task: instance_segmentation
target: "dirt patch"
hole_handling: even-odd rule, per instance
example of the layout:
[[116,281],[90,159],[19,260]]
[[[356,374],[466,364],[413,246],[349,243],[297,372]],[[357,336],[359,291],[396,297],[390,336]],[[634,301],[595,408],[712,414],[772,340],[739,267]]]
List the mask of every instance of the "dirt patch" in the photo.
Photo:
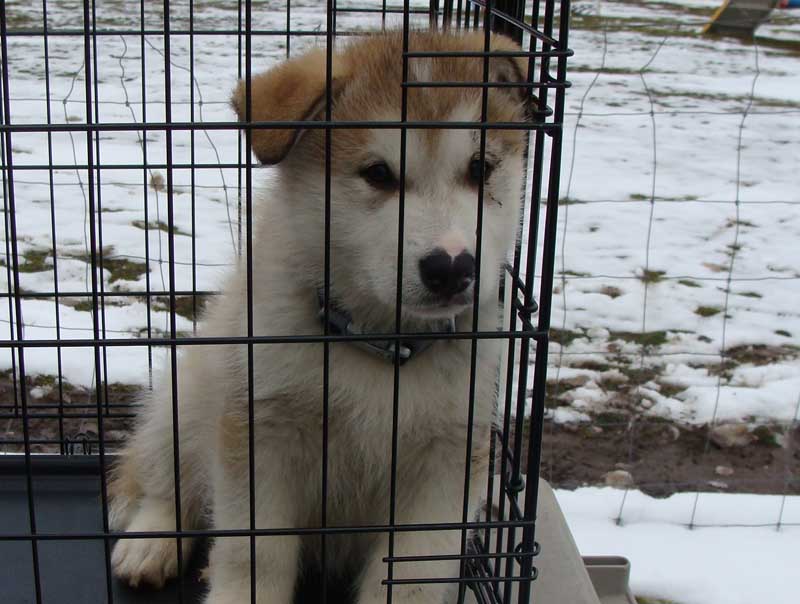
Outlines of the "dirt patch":
[[[780,426],[763,425],[752,429],[752,444],[737,448],[722,449],[711,443],[707,426],[692,427],[654,418],[637,416],[624,409],[613,409],[594,415],[589,422],[567,424],[545,421],[541,472],[555,487],[571,489],[587,485],[603,485],[606,472],[622,469],[632,474],[635,487],[653,496],[663,497],[679,491],[704,491],[800,494],[800,425],[789,431]],[[27,404],[30,450],[36,453],[96,453],[99,434],[97,392],[63,383],[52,376],[32,376],[27,379]],[[100,412],[107,449],[114,450],[124,438],[133,416],[140,388],[112,383],[102,386]],[[19,401],[19,388],[15,388],[10,371],[0,372],[0,451],[24,451],[21,405],[14,406],[15,395]],[[580,387],[582,379],[562,381],[563,390]],[[528,426],[526,422],[523,443],[528,443]],[[634,382],[647,379],[651,376],[637,376]],[[523,444],[523,461],[527,455]]]
[[[543,445],[540,472],[554,487],[571,490],[585,486],[607,486],[606,475],[621,470],[630,475],[632,487],[654,497],[667,497],[675,493],[690,491],[800,495],[800,424],[789,430],[781,426],[759,426],[752,430],[749,444],[741,447],[720,448],[709,439],[709,426],[687,426],[656,418],[636,417],[621,411],[609,411],[592,416],[591,421],[580,423],[557,423],[546,420],[543,429]],[[522,470],[527,473],[527,447],[530,425],[526,420],[522,441]],[[513,426],[508,443],[514,443]],[[498,454],[495,468],[500,468],[501,459]]]
[[616,469],[627,470],[633,477],[635,487],[652,496],[662,497],[683,491],[740,492],[780,494],[800,494],[800,426],[783,433],[775,426],[762,426],[755,430],[753,443],[745,447],[721,449],[708,441],[708,426],[688,427],[665,421],[637,418],[622,414],[605,413],[586,424],[556,424],[548,421],[544,427],[542,473],[554,486],[571,489],[586,485],[601,485],[605,474]]
[[[98,449],[99,433],[97,395],[96,391],[74,386],[47,374],[26,377],[26,401],[30,449],[31,453],[96,453]],[[140,391],[138,387],[117,383],[110,383],[101,385],[99,415],[102,419],[102,429],[107,449],[112,450],[118,446],[124,437],[135,409],[136,399]],[[23,415],[21,389],[11,378],[11,370],[0,373],[0,452],[24,452]]]
[[757,366],[761,366],[778,362],[791,357],[797,356],[800,351],[796,346],[741,345],[727,349],[725,356],[739,364],[747,363]]
[[[194,320],[198,319],[206,305],[208,300],[207,296],[198,295],[196,296],[175,296],[175,313],[190,320]],[[170,298],[167,296],[156,296],[153,300],[153,310],[161,312],[170,312]]]

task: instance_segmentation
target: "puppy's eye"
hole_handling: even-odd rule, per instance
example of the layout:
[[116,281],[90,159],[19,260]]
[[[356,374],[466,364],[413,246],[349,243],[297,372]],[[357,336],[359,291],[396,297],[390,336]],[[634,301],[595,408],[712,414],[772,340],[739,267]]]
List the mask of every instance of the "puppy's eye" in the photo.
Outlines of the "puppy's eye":
[[373,187],[383,190],[392,190],[396,188],[398,184],[396,179],[390,167],[384,162],[376,162],[364,168],[360,171],[360,175]]
[[474,186],[478,186],[482,179],[485,184],[489,179],[491,174],[495,166],[487,160],[482,160],[479,158],[473,158],[470,162],[468,168],[468,181]]

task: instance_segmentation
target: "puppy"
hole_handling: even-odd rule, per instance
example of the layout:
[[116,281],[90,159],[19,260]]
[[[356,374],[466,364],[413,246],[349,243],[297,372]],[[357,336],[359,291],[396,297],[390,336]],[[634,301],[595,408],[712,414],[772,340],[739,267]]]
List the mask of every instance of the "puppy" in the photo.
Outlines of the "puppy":
[[[255,526],[260,529],[315,528],[325,525],[338,527],[397,524],[457,523],[463,521],[465,498],[470,520],[485,486],[490,428],[494,419],[500,340],[478,339],[474,385],[471,380],[471,339],[424,340],[411,337],[400,344],[399,405],[394,416],[394,352],[389,341],[366,346],[342,341],[329,344],[327,451],[323,452],[324,345],[320,343],[254,344],[253,355]],[[403,332],[471,331],[476,307],[479,331],[497,330],[499,319],[497,296],[501,266],[518,232],[525,132],[511,129],[487,129],[483,159],[479,129],[408,128],[404,144],[400,129],[372,128],[332,129],[330,136],[330,333],[392,333],[396,327],[401,149],[405,143],[405,177],[401,287]],[[251,149],[261,163],[275,166],[269,193],[254,201],[252,319],[254,335],[321,335],[325,269],[325,129],[279,130],[253,128]],[[178,358],[177,409],[179,433],[181,528],[194,530],[209,521],[214,529],[248,529],[250,517],[247,345],[188,346]],[[168,531],[176,529],[171,371],[166,370],[144,404],[134,430],[115,467],[110,486],[110,524],[117,531]],[[400,121],[403,90],[403,36],[396,32],[369,36],[342,46],[332,59],[332,118],[339,121]],[[326,56],[320,48],[252,78],[250,106],[252,122],[326,119]],[[354,577],[358,604],[385,603],[390,534],[377,531],[329,534],[325,546],[327,570]],[[321,538],[283,534],[255,538],[256,601],[271,604],[290,604],[301,562],[321,564]],[[411,33],[410,51],[473,52],[471,57],[408,58],[408,81],[474,83],[484,81],[484,34]],[[175,538],[119,539],[113,550],[114,574],[134,586],[143,583],[159,586],[177,573],[177,546]],[[250,602],[250,538],[217,536],[210,554],[208,604]],[[408,121],[476,122],[482,120],[482,87],[407,88]],[[205,338],[247,334],[247,278],[243,262],[207,309],[201,333]],[[434,556],[460,553],[461,530],[400,530],[393,536],[393,556]],[[526,116],[525,88],[490,87],[485,115],[489,122],[523,122]],[[458,577],[458,561],[395,562],[393,579]],[[447,586],[441,583],[393,586],[394,602],[441,602]],[[488,60],[490,82],[523,82],[527,60],[504,56]],[[233,95],[233,108],[245,120],[247,87],[241,82]],[[491,50],[520,50],[510,39],[492,36]],[[483,185],[480,267],[477,261],[480,180]],[[183,556],[189,556],[194,540],[182,538]],[[323,494],[323,459],[327,459],[327,489]],[[392,506],[392,466],[397,470]],[[393,457],[393,427],[396,423],[396,453]],[[478,304],[473,305],[479,275]]]

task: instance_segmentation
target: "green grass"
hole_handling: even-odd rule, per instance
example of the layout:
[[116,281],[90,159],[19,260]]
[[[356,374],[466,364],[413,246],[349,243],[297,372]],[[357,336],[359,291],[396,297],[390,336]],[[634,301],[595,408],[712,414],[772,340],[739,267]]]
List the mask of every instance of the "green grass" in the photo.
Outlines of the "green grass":
[[[124,280],[135,281],[148,270],[145,263],[124,258],[112,257],[114,252],[113,246],[104,248],[102,255],[103,269],[110,271],[109,282],[112,283]],[[31,249],[20,254],[19,271],[23,273],[35,273],[53,270],[52,257],[52,250],[40,249]],[[69,258],[80,260],[91,264],[91,254],[68,255]],[[87,308],[85,302],[75,305],[76,310],[90,310],[91,303]],[[100,257],[95,258],[99,263]]]
[[777,439],[776,434],[770,427],[763,425],[757,427],[753,430],[753,434],[757,439],[758,443],[764,446],[772,448],[780,448],[780,444]]
[[[70,305],[74,310],[82,312],[92,312],[94,307],[92,297],[88,296],[80,300],[80,301]],[[102,310],[103,308],[114,307],[119,307],[126,306],[127,303],[107,298],[104,301],[98,300],[98,310]]]
[[52,270],[52,263],[46,262],[51,256],[51,250],[37,249],[39,250],[31,250],[21,253],[21,257],[24,262],[19,262],[19,272],[24,273],[32,273]]
[[[193,296],[175,296],[175,313],[190,320],[195,319]],[[169,297],[163,296],[155,297],[152,307],[154,311],[169,312],[170,308],[170,302]],[[197,296],[197,301],[196,303],[198,316],[203,309],[206,303],[206,297],[202,296]]]
[[656,283],[663,281],[666,271],[657,270],[643,269],[642,273],[639,277],[640,280],[647,284]]
[[[159,230],[166,233],[170,232],[168,225],[161,221],[146,223],[142,220],[135,220],[130,223],[135,227],[144,230],[148,229],[151,230]],[[176,226],[173,226],[172,232],[176,235],[190,236],[190,234],[181,230]]]
[[[651,89],[651,93],[661,102],[670,99],[690,99],[718,104],[725,103],[733,103],[741,105],[747,105],[750,100],[749,95],[730,95],[722,93],[709,93],[686,90],[673,90]],[[800,103],[790,100],[760,98],[753,100],[753,104],[760,107],[782,108],[789,109],[800,108]],[[647,92],[639,92],[633,91],[633,94],[647,96]]]
[[639,386],[655,380],[662,372],[663,368],[659,366],[627,367],[623,367],[619,367],[619,371],[626,375],[628,379],[627,386]]
[[635,343],[647,347],[659,346],[665,344],[668,340],[666,331],[639,332],[613,331],[610,333],[611,339],[619,339],[629,343]]
[[103,258],[103,268],[110,271],[109,283],[114,283],[121,280],[130,281],[136,281],[149,270],[146,263],[137,262],[122,258]]
[[590,371],[603,372],[611,370],[614,367],[610,364],[598,361],[592,360],[585,360],[574,363],[569,365],[571,368],[582,369]]
[[72,308],[77,311],[84,312],[92,312],[94,307],[92,300],[84,300],[73,305]]
[[618,413],[611,411],[605,411],[594,416],[594,424],[601,426],[616,426],[628,423],[628,416],[622,413]]
[[566,197],[562,197],[558,202],[560,206],[572,205],[579,204],[584,204],[588,202],[580,200],[574,198]]
[[675,398],[679,394],[687,389],[687,386],[668,382],[658,382],[659,386],[659,390],[660,394],[666,397],[671,398]]
[[[136,281],[149,270],[146,263],[119,257],[114,257],[114,246],[108,246],[103,248],[102,252],[95,255],[95,260],[99,263],[102,258],[102,269],[109,271],[109,283],[114,283],[118,281]],[[91,254],[84,253],[70,256],[72,258],[91,264],[92,260]]]
[[759,344],[743,345],[731,347],[726,350],[723,362],[710,364],[704,366],[709,375],[721,376],[727,380],[731,378],[735,369],[742,365],[764,366],[785,360],[800,357],[800,347],[792,345],[782,345],[778,346]]
[[723,310],[717,307],[705,306],[698,306],[694,312],[698,315],[702,317],[710,317],[718,314]]
[[753,345],[743,345],[732,347],[726,350],[725,356],[738,364],[749,364],[760,366],[771,364],[787,358],[793,358],[800,355],[800,348],[791,345],[771,346],[760,344]]
[[565,329],[551,328],[549,331],[549,338],[551,342],[557,343],[563,346],[569,346],[575,339],[584,337],[584,333]]

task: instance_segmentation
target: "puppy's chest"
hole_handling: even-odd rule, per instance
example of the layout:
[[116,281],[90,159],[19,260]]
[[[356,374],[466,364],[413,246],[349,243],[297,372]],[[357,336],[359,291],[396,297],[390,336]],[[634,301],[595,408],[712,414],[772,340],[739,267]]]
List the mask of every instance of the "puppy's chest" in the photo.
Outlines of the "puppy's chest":
[[[257,412],[266,430],[281,432],[297,430],[305,442],[318,443],[326,413],[330,438],[341,438],[345,448],[351,443],[357,443],[360,454],[371,456],[374,451],[389,451],[394,432],[406,447],[441,439],[457,442],[465,439],[470,418],[474,427],[481,428],[490,425],[494,416],[496,397],[497,354],[479,354],[475,372],[470,371],[469,347],[433,347],[400,368],[397,380],[393,365],[348,345],[331,345],[327,384],[323,377],[325,370],[313,350],[296,363],[304,368],[286,373],[293,378],[281,384],[265,371],[257,381],[256,399],[262,401]],[[270,367],[265,358],[261,366]]]
[[492,363],[493,359],[479,358],[474,374],[470,372],[469,356],[455,351],[437,356],[435,349],[428,354],[414,358],[401,368],[397,375],[390,363],[373,362],[349,371],[333,372],[332,383],[331,411],[336,410],[344,419],[349,417],[353,426],[369,428],[382,433],[391,430],[396,417],[399,431],[449,431],[456,427],[465,427],[472,405],[474,422],[491,421],[495,398],[497,363]]

